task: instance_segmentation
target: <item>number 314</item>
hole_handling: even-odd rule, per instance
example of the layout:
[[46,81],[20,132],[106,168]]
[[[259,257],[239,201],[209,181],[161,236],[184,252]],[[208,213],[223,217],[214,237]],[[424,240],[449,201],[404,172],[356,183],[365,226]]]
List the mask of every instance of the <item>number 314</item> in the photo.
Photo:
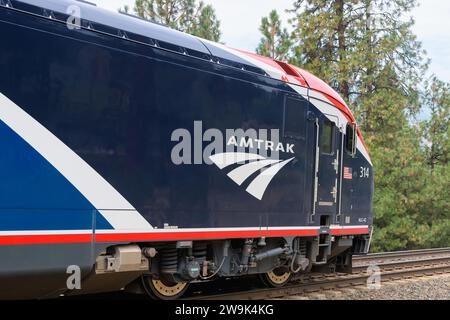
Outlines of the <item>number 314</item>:
[[370,174],[370,170],[369,168],[361,167],[360,168],[360,178],[369,178]]

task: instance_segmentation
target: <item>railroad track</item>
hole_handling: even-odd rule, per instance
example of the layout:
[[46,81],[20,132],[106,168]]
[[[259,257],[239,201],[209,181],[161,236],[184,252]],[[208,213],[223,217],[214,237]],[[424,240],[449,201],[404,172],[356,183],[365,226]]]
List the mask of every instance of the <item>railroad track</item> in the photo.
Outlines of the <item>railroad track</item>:
[[[444,248],[440,249],[433,249],[372,254],[364,256],[358,256],[354,258],[353,274],[332,274],[328,275],[320,274],[313,274],[307,275],[300,279],[295,280],[287,286],[282,288],[249,288],[237,290],[233,292],[218,294],[207,294],[197,293],[185,299],[192,300],[258,300],[284,298],[290,296],[306,294],[326,290],[337,289],[354,286],[366,285],[368,280],[378,269],[381,273],[381,282],[388,282],[408,278],[421,277],[431,275],[446,273],[450,273],[450,248]],[[369,266],[372,266],[371,271],[367,273]]]
[[427,256],[450,255],[450,248],[437,248],[433,249],[414,250],[406,251],[388,252],[382,253],[378,253],[363,255],[357,255],[353,257],[353,262],[362,262],[372,260],[379,260],[379,259],[383,260],[390,259],[388,260],[411,258],[423,257]]

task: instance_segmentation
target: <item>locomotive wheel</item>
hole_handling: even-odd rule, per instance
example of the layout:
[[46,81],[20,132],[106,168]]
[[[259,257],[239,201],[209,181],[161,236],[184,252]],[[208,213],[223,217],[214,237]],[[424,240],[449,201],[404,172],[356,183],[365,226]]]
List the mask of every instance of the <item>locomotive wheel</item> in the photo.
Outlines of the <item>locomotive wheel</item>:
[[163,277],[156,279],[150,276],[142,276],[142,283],[145,290],[149,297],[156,300],[175,300],[181,297],[185,293],[189,286],[189,282],[174,282],[168,279]]
[[278,268],[263,274],[259,274],[259,276],[262,281],[266,286],[274,288],[281,287],[287,284],[290,280],[292,276],[291,272],[286,270],[286,268]]

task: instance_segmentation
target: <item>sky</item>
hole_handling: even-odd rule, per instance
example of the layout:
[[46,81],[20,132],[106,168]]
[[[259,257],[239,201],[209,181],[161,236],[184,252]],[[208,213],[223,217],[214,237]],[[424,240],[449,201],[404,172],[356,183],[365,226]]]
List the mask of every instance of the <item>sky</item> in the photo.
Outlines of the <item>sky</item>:
[[[292,7],[293,0],[203,0],[205,3],[212,4],[221,23],[222,36],[221,41],[232,47],[250,51],[254,51],[258,44],[261,37],[259,30],[258,30],[262,17],[268,15],[272,9],[277,9],[286,24],[289,17],[285,10]],[[420,5],[411,14],[415,20],[414,32],[422,43],[424,48],[427,52],[428,57],[431,59],[430,74],[434,73],[443,81],[450,82],[450,1],[446,0],[419,0]],[[99,6],[111,10],[116,10],[126,4],[133,8],[134,0],[88,0],[95,3]]]

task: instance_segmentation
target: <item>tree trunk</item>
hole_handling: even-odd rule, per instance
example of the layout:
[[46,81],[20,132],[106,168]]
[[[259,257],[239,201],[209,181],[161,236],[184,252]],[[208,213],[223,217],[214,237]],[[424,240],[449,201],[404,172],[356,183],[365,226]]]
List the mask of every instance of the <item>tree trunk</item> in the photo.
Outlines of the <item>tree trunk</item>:
[[[337,31],[338,37],[338,45],[340,64],[340,71],[341,75],[347,76],[345,63],[346,65],[346,30],[344,12],[344,0],[336,0],[335,4],[336,6],[336,13],[338,21]],[[342,79],[339,82],[339,90],[345,100],[348,101],[349,99],[349,84],[348,80],[340,78]]]
[[[366,20],[366,30],[365,30],[367,42],[367,50],[369,59],[373,58],[372,27],[372,0],[366,0],[365,16]],[[373,66],[369,63],[366,70],[366,81],[363,82],[363,91],[362,89],[363,98],[369,96],[373,89],[373,72],[374,74]],[[370,103],[366,103],[365,108],[365,117],[363,125],[365,132],[371,132],[371,125],[369,120],[371,116],[371,109],[372,107]]]

